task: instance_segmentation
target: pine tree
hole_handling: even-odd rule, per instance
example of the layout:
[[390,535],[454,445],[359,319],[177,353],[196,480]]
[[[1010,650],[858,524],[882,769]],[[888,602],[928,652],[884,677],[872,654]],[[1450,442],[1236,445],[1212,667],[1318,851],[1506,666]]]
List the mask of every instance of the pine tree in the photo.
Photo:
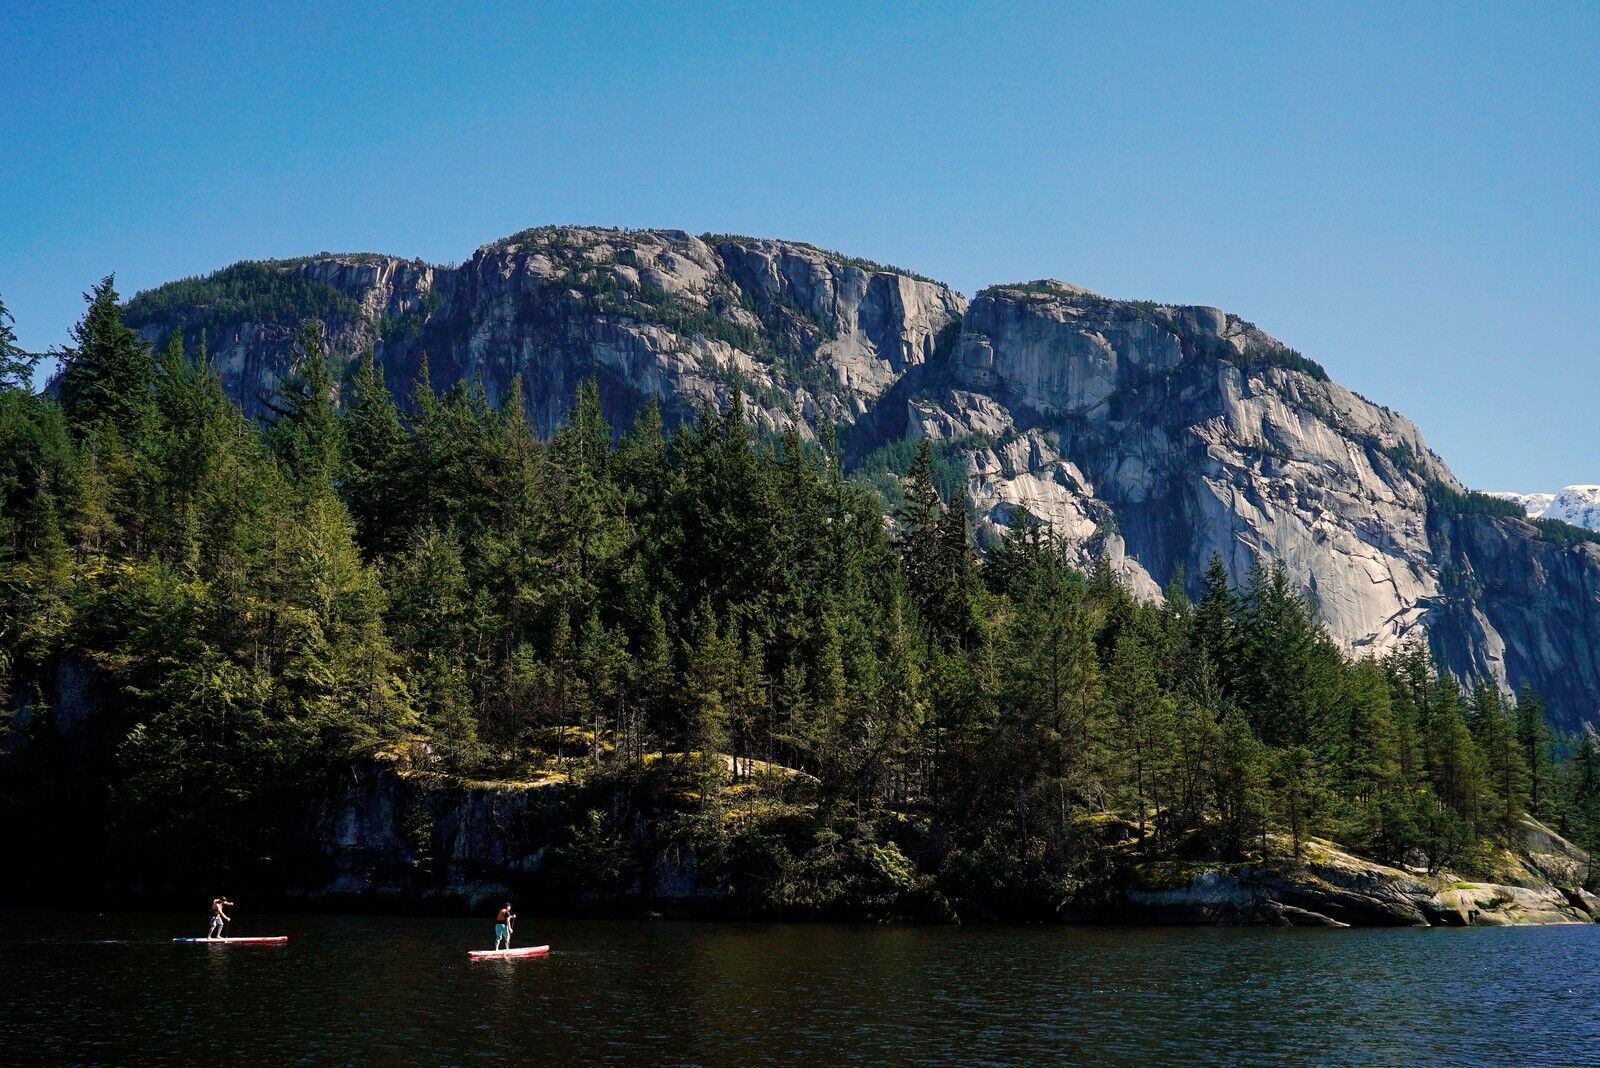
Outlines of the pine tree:
[[1109,720],[1116,725],[1114,746],[1125,765],[1125,774],[1132,791],[1132,804],[1141,837],[1146,833],[1146,816],[1153,805],[1158,828],[1163,828],[1162,799],[1154,773],[1160,759],[1173,746],[1171,734],[1175,711],[1170,697],[1162,692],[1157,682],[1153,658],[1148,644],[1129,629],[1118,638],[1107,676],[1105,691],[1110,705]]
[[649,730],[662,737],[681,737],[685,733],[674,720],[674,699],[677,683],[672,645],[662,609],[662,598],[658,595],[652,600],[644,622],[639,664],[640,696]]
[[1332,709],[1340,703],[1336,678],[1338,657],[1315,620],[1311,604],[1291,586],[1281,562],[1265,568],[1256,563],[1238,603],[1240,668],[1237,698],[1259,737],[1270,746],[1312,745],[1322,751],[1331,743],[1329,718]]
[[26,353],[16,344],[17,338],[13,328],[14,318],[0,300],[0,392],[13,391],[25,391],[30,390],[33,372],[39,357]]
[[381,624],[385,597],[372,569],[362,561],[354,539],[354,528],[340,500],[324,492],[312,498],[292,524],[283,541],[275,609],[281,626],[283,655],[279,663],[280,707],[302,732],[313,737],[318,749],[337,751],[361,749],[395,736],[410,718],[394,674],[393,652]]
[[155,552],[198,576],[207,572],[206,552],[216,545],[216,502],[233,498],[242,490],[239,467],[258,454],[256,431],[226,395],[219,375],[210,363],[203,342],[193,354],[185,349],[181,333],[174,332],[157,361],[153,391],[154,427],[144,450],[149,499],[142,522]]
[[337,389],[323,345],[321,323],[308,319],[299,332],[292,370],[281,383],[268,405],[274,416],[269,434],[274,452],[285,467],[291,481],[311,494],[325,492],[341,486],[348,472],[348,446],[337,408]]
[[1239,858],[1253,851],[1264,853],[1268,812],[1270,751],[1256,739],[1245,716],[1237,709],[1230,709],[1222,720],[1211,767],[1212,791],[1225,853]]
[[1229,582],[1229,576],[1220,554],[1213,553],[1204,574],[1202,596],[1196,604],[1193,628],[1195,644],[1212,666],[1214,677],[1225,692],[1231,695],[1235,690],[1237,646],[1239,640],[1236,629],[1237,614],[1234,595]]
[[408,681],[422,724],[452,763],[459,765],[475,755],[480,725],[494,739],[517,737],[526,731],[524,708],[509,686],[501,693],[504,699],[479,723],[473,713],[473,697],[469,682],[472,647],[470,592],[459,543],[452,531],[439,531],[430,527],[417,532],[404,550],[391,556],[383,564],[384,585],[388,591],[387,619],[389,631],[408,666]]
[[591,763],[600,764],[604,753],[604,741],[608,735],[626,745],[628,691],[633,682],[626,639],[620,630],[603,624],[597,609],[591,611],[580,633],[577,653],[579,670],[586,681],[590,696],[588,729],[589,757]]
[[950,641],[963,649],[971,649],[979,637],[980,628],[977,601],[980,591],[977,562],[968,533],[968,498],[964,488],[959,491],[942,518],[938,530],[938,553],[941,581],[936,595],[935,626]]
[[1600,866],[1593,860],[1600,851],[1600,738],[1592,726],[1585,726],[1580,733],[1572,759],[1565,769],[1563,832],[1591,855],[1584,885],[1593,887],[1600,878]]
[[1272,764],[1272,785],[1283,826],[1290,832],[1294,860],[1300,859],[1303,853],[1303,840],[1320,817],[1326,801],[1326,793],[1315,754],[1307,746],[1294,746],[1275,752]]
[[556,560],[563,582],[569,589],[568,595],[586,610],[628,543],[624,498],[611,477],[611,432],[603,417],[597,384],[591,380],[580,388],[569,423],[554,435],[551,444],[558,497],[552,512],[552,540],[547,550]]
[[1043,525],[1025,509],[1019,507],[1012,510],[1006,532],[1000,544],[991,549],[983,562],[982,574],[991,592],[999,594],[1014,590],[1019,582],[1024,580],[1049,552],[1048,536]]
[[1550,732],[1545,720],[1545,708],[1542,696],[1529,686],[1524,686],[1518,696],[1515,707],[1516,734],[1528,776],[1528,811],[1542,821],[1550,816],[1550,792]]
[[1430,777],[1434,792],[1444,806],[1460,820],[1463,829],[1458,833],[1452,820],[1435,827],[1430,855],[1452,862],[1469,846],[1484,820],[1488,789],[1482,753],[1475,741],[1467,723],[1458,686],[1452,679],[1438,679],[1432,687],[1433,695],[1428,716],[1429,749],[1431,756]]
[[942,607],[943,594],[948,577],[941,570],[946,563],[941,532],[944,509],[932,476],[932,454],[930,441],[924,437],[919,440],[914,462],[905,480],[905,502],[896,514],[897,538],[906,585],[914,604],[924,619],[937,626]]
[[345,490],[357,528],[358,539],[369,559],[397,551],[402,545],[412,516],[407,437],[398,409],[370,350],[365,352],[352,379],[347,401],[341,414],[349,449],[350,469]]
[[684,652],[685,669],[678,698],[684,717],[680,748],[689,764],[706,784],[722,780],[721,753],[726,749],[729,721],[740,699],[741,661],[736,637],[720,624],[710,605],[702,605],[696,616],[690,641]]
[[85,296],[89,308],[72,332],[74,346],[59,352],[61,402],[75,428],[82,434],[98,424],[108,424],[129,442],[141,439],[150,410],[152,364],[146,347],[138,334],[123,323],[113,277],[108,275]]
[[1510,843],[1518,840],[1519,821],[1527,802],[1528,775],[1511,710],[1507,709],[1497,686],[1490,680],[1478,680],[1472,685],[1469,722],[1483,757],[1489,806],[1488,821],[1504,841]]

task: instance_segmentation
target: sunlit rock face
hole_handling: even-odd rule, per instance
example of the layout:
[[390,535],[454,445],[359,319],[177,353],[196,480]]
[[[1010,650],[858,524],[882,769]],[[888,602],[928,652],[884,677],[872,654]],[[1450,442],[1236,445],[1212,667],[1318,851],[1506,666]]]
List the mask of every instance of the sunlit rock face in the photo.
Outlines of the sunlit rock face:
[[[737,382],[757,426],[812,437],[825,421],[837,427],[852,461],[905,437],[925,438],[963,465],[978,540],[988,544],[1024,511],[1050,527],[1083,568],[1104,562],[1147,600],[1180,575],[1192,594],[1213,553],[1241,580],[1257,560],[1278,560],[1315,600],[1332,635],[1351,651],[1379,653],[1423,633],[1442,662],[1459,674],[1491,672],[1512,688],[1531,683],[1550,694],[1553,714],[1567,724],[1600,717],[1600,546],[1555,538],[1518,518],[1442,515],[1434,500],[1462,488],[1408,420],[1337,385],[1319,367],[1244,320],[1216,308],[1111,300],[1077,286],[1050,281],[989,288],[972,300],[917,275],[788,241],[668,231],[545,226],[483,246],[458,267],[376,255],[329,255],[235,267],[134,298],[128,319],[155,345],[180,328],[192,344],[203,338],[231,393],[256,416],[291,363],[294,336],[307,316],[320,322],[330,352],[344,362],[371,348],[397,395],[408,396],[425,362],[435,389],[479,383],[495,404],[518,398],[542,431],[560,424],[580,383],[596,379],[606,415],[620,430],[653,398],[670,424],[727,403]],[[1587,496],[1566,494],[1580,522]]]
[[[406,395],[425,358],[435,388],[479,381],[496,403],[519,382],[525,406],[546,430],[562,418],[579,383],[599,379],[610,416],[626,421],[649,397],[659,399],[671,421],[727,400],[735,380],[742,381],[755,420],[770,427],[811,426],[820,418],[851,423],[909,369],[929,359],[941,334],[959,321],[967,301],[948,287],[797,243],[659,231],[553,227],[527,231],[482,247],[460,267],[432,267],[388,256],[321,256],[269,266],[313,285],[310,305],[214,323],[204,338],[230,389],[255,416],[291,363],[294,336],[306,314],[323,321],[329,348],[348,359],[370,347],[385,368],[392,388]],[[130,303],[131,319],[150,342],[160,344],[176,326],[198,341],[198,308],[155,317],[142,312],[143,295]]]
[[1182,569],[1192,589],[1214,552],[1240,577],[1259,556],[1282,560],[1294,578],[1315,595],[1330,630],[1349,648],[1386,649],[1416,629],[1438,587],[1426,525],[1428,479],[1455,482],[1408,421],[1307,370],[1299,370],[1283,345],[1250,325],[1217,309],[1114,302],[1076,287],[1038,283],[988,291],[974,301],[945,370],[956,386],[950,397],[982,394],[1014,420],[977,454],[974,494],[982,506],[1019,505],[1075,540],[1110,526],[1149,582],[1164,584]]

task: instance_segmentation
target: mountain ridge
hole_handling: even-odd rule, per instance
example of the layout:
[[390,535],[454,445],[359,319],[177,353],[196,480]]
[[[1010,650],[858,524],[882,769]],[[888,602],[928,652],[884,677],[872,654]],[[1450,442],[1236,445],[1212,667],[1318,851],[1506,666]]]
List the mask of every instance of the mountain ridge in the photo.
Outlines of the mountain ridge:
[[1600,484],[1569,484],[1556,493],[1524,493],[1501,491],[1491,494],[1522,506],[1530,518],[1554,520],[1591,530],[1600,530]]
[[652,397],[673,423],[725,402],[738,381],[756,426],[810,436],[831,422],[857,460],[896,441],[926,437],[963,472],[980,542],[992,543],[1023,509],[1061,534],[1082,567],[1104,562],[1147,599],[1181,573],[1192,592],[1213,552],[1236,579],[1269,556],[1317,598],[1331,633],[1348,649],[1384,651],[1425,633],[1437,657],[1458,675],[1492,674],[1510,688],[1533,684],[1550,694],[1553,715],[1569,724],[1593,719],[1600,706],[1600,547],[1556,536],[1507,509],[1495,511],[1467,492],[1408,419],[1337,384],[1321,366],[1237,315],[1205,306],[1117,300],[1055,279],[988,286],[970,298],[920,275],[794,241],[676,231],[540,226],[483,245],[458,267],[365,253],[243,264],[139,294],[127,303],[128,321],[155,345],[175,330],[206,341],[231,393],[256,417],[288,363],[300,319],[319,319],[330,350],[345,361],[372,347],[392,388],[404,395],[426,356],[436,386],[478,382],[495,403],[520,381],[523,405],[543,430],[558,425],[579,382],[598,379],[608,418],[620,428]]

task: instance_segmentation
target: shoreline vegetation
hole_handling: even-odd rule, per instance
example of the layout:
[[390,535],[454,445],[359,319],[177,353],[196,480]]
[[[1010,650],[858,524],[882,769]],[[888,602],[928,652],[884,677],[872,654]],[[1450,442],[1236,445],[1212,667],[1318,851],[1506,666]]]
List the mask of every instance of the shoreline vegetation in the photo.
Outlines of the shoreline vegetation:
[[[1600,828],[1600,747],[1593,732],[1552,734],[1536,692],[1507,697],[1488,679],[1463,684],[1437,671],[1420,642],[1375,659],[1341,652],[1280,568],[1264,563],[1235,583],[1216,559],[1195,602],[1172,575],[1162,604],[1138,602],[1105,565],[1080,573],[1048,530],[1019,513],[1001,545],[975,552],[964,491],[942,494],[927,442],[910,449],[894,507],[844,468],[833,430],[764,437],[747,424],[741,396],[670,431],[652,405],[620,436],[604,420],[597,386],[583,387],[567,424],[541,439],[518,404],[498,408],[464,385],[437,396],[424,369],[409,399],[391,397],[370,354],[340,377],[313,322],[261,425],[228,398],[203,349],[150,352],[129,327],[109,278],[96,288],[51,392],[31,394],[24,375],[0,374],[0,801],[23,873],[5,891],[17,901],[59,897],[63,885],[170,902],[215,885],[302,901],[474,901],[511,888],[555,911],[683,911],[782,918],[1337,923],[1533,922],[1592,918]],[[22,359],[4,333],[6,369]]]

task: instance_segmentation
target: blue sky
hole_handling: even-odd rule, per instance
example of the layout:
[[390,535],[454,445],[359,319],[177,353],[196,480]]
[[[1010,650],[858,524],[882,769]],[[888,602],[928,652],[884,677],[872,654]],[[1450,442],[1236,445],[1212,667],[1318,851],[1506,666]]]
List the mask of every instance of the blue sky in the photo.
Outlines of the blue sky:
[[1409,415],[1469,485],[1538,491],[1600,476],[1600,5],[1416,6],[1260,5],[856,4],[406,4],[63,4],[10,0],[0,35],[0,292],[30,349],[65,342],[87,286],[113,270],[124,294],[247,258],[362,249],[460,262],[481,242],[548,221],[674,227],[792,237],[916,269],[971,292],[987,283],[1052,275],[1116,296],[1222,305],[1324,363],[1335,378]]

